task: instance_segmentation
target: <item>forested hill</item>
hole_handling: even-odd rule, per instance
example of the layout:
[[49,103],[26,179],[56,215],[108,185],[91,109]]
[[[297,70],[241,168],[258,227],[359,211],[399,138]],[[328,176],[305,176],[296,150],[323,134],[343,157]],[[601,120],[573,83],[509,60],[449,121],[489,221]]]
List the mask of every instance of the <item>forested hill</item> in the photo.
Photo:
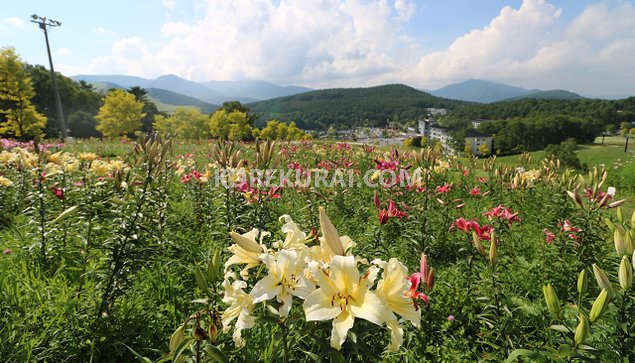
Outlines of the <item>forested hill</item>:
[[618,125],[622,122],[630,122],[635,121],[635,96],[619,100],[585,99],[558,100],[548,99],[522,99],[511,101],[505,101],[487,104],[465,104],[455,109],[445,120],[448,126],[455,126],[459,127],[473,119],[503,120],[517,118],[535,118],[555,116],[559,115],[597,121],[605,125],[612,124]]
[[320,90],[248,104],[251,110],[260,116],[260,123],[273,118],[283,121],[295,121],[298,127],[305,129],[325,129],[332,125],[337,128],[348,128],[356,126],[385,126],[388,121],[399,120],[403,121],[416,119],[424,116],[428,113],[427,108],[444,108],[452,110],[467,102],[440,98],[404,85],[395,84],[364,88],[345,88]]

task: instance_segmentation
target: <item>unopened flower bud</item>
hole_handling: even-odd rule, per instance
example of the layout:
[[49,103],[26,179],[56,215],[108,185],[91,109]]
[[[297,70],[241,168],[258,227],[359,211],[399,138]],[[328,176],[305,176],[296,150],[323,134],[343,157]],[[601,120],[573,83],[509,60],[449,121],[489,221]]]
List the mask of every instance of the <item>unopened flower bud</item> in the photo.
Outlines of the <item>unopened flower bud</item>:
[[552,316],[552,317],[557,318],[560,313],[560,303],[554,288],[551,284],[546,284],[548,285],[543,286],[543,292],[548,309]]
[[217,342],[218,332],[218,330],[215,324],[210,324],[208,330],[209,338],[211,343],[214,344]]
[[623,238],[621,233],[619,229],[615,229],[614,234],[614,244],[617,254],[621,256],[624,255],[625,251]]
[[590,325],[588,320],[584,313],[580,312],[578,316],[579,323],[575,330],[574,339],[575,345],[578,346],[583,343],[588,336],[590,332]]
[[596,264],[592,264],[594,274],[599,287],[602,289],[606,289],[610,297],[612,294],[612,286],[608,278],[602,269],[600,269]]
[[583,206],[583,203],[581,198],[579,194],[575,192],[569,191],[567,191],[567,193],[571,198],[574,202],[580,206]]
[[582,295],[586,292],[588,285],[588,280],[586,274],[586,269],[585,271],[584,269],[580,271],[577,282],[577,290],[580,295]]
[[618,275],[621,288],[625,291],[629,290],[631,288],[633,281],[633,269],[629,260],[626,256],[623,256],[620,264],[619,271]]
[[480,239],[476,233],[477,232],[472,231],[473,243],[475,247],[481,256],[484,257],[485,255],[484,247]]
[[497,252],[497,248],[495,232],[493,230],[491,233],[491,241],[490,245],[489,254],[490,265],[493,269],[496,266],[498,254]]
[[591,309],[589,317],[591,322],[594,322],[601,317],[602,314],[605,310],[608,304],[608,292],[606,289],[602,289],[602,290],[594,302]]
[[199,326],[197,326],[194,332],[194,336],[196,340],[205,340],[209,338],[208,334],[207,333],[204,329]]
[[429,292],[433,289],[434,285],[434,268],[430,268],[426,281],[426,291]]

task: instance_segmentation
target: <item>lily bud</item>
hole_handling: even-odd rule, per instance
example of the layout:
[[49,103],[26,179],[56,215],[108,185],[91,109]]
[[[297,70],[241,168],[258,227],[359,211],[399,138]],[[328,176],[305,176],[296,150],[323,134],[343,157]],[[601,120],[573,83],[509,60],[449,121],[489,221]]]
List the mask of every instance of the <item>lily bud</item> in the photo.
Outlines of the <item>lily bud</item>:
[[620,223],[623,223],[623,217],[622,213],[621,208],[618,207],[616,211],[617,218]]
[[621,199],[608,204],[607,208],[613,208],[618,207],[625,202],[626,202],[626,199]]
[[631,288],[633,281],[633,269],[627,257],[623,256],[620,264],[619,271],[618,275],[621,288],[625,291],[629,290]]
[[218,281],[219,277],[219,268],[218,268],[220,260],[220,252],[219,250],[215,250],[211,257],[209,262],[208,267],[207,279],[209,283],[214,284]]
[[200,267],[197,265],[195,268],[195,276],[198,287],[204,292],[207,292],[208,288],[208,285],[205,277]]
[[426,291],[429,292],[433,289],[434,285],[434,268],[431,268],[426,279]]
[[264,252],[263,248],[259,244],[252,240],[242,235],[232,231],[229,236],[236,242],[238,246],[247,251],[260,254]]
[[374,193],[373,199],[373,203],[377,210],[381,208],[381,202],[379,198],[378,193],[376,190]]
[[591,309],[589,317],[591,322],[594,322],[601,317],[602,313],[605,311],[608,304],[608,290],[603,289],[598,296],[594,302]]
[[635,230],[635,211],[634,211],[631,217],[630,223],[632,228],[634,228]]
[[606,289],[608,292],[610,297],[612,294],[612,286],[608,278],[602,269],[600,269],[596,264],[592,264],[594,274],[599,287],[602,289]]
[[322,235],[325,240],[326,244],[331,250],[335,255],[339,255],[344,256],[345,254],[344,248],[340,238],[334,226],[327,215],[323,207],[319,207],[319,218],[321,229]]
[[481,256],[484,257],[485,255],[484,247],[480,239],[476,233],[477,232],[472,231],[473,243],[475,247]]
[[497,248],[495,232],[493,230],[491,233],[491,240],[489,252],[489,258],[491,267],[493,268],[496,266],[498,254],[497,252]]
[[575,192],[569,191],[567,191],[567,194],[572,198],[574,202],[580,206],[583,206],[583,203],[581,198],[579,194]]
[[579,313],[578,317],[579,321],[578,325],[575,330],[574,339],[575,345],[578,346],[583,343],[588,336],[590,332],[590,326],[588,318],[583,313]]
[[610,232],[612,233],[614,232],[616,228],[614,224],[609,218],[605,218],[605,223],[607,226]]
[[543,292],[548,309],[552,316],[555,318],[559,317],[560,311],[560,303],[554,288],[551,284],[546,284],[548,285],[543,286]]
[[635,250],[635,230],[631,229],[631,230],[625,233],[623,237],[624,247],[624,253],[627,255],[632,255]]
[[427,260],[427,257],[425,253],[422,253],[420,261],[420,272],[422,275],[422,277],[424,284],[427,280],[428,274],[429,272]]
[[615,229],[614,234],[614,243],[615,249],[618,255],[622,256],[625,252],[624,243],[621,232],[617,229]]
[[210,341],[210,343],[215,344],[216,344],[218,335],[218,330],[215,324],[211,323],[210,324],[208,328],[208,333]]
[[[580,295],[582,295],[586,292],[588,285],[588,280],[586,274],[586,270],[582,270],[579,274],[577,282],[577,290]],[[582,302],[578,302],[579,305]]]

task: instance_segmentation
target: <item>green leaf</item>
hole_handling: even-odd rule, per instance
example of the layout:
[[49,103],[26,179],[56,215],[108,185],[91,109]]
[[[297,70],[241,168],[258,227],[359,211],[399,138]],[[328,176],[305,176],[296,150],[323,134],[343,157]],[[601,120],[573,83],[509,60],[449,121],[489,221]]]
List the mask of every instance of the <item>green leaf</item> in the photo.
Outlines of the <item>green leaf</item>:
[[207,281],[200,267],[197,265],[195,268],[195,273],[196,281],[198,286],[203,292],[207,292],[208,288],[208,286]]
[[519,357],[524,356],[530,357],[536,355],[534,351],[526,349],[517,349],[513,351],[512,351],[508,358],[505,361],[505,363],[510,363],[516,361]]
[[52,223],[55,223],[60,222],[76,213],[78,210],[78,206],[76,205],[71,207],[70,207],[61,213]]
[[225,363],[225,362],[229,362],[229,360],[225,354],[219,349],[215,346],[211,345],[207,345],[204,349],[207,354],[213,359],[213,361]]
[[190,343],[195,339],[190,336],[186,336],[184,340],[180,343],[173,353],[172,355],[172,359],[173,361],[177,361],[177,360],[188,347]]
[[152,363],[154,362],[150,359],[146,357],[142,356],[133,349],[127,345],[123,343],[120,344],[123,344],[140,362],[147,363]]
[[563,325],[551,325],[550,328],[557,331],[565,333],[572,333],[572,331],[570,329]]

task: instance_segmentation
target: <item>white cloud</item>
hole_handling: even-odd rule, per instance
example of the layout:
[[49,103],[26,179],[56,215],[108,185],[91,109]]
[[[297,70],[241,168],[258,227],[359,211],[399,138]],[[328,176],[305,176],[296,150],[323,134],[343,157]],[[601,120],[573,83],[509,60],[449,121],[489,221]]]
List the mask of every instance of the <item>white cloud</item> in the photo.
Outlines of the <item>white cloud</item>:
[[411,78],[429,86],[435,87],[472,78],[479,78],[510,83],[531,88],[565,88],[590,95],[635,94],[635,71],[631,65],[635,55],[635,10],[631,4],[625,2],[611,8],[607,3],[600,3],[589,6],[569,24],[561,24],[560,10],[542,0],[525,0],[518,11],[506,6],[486,28],[474,30],[454,41],[447,50],[422,56]]
[[72,53],[72,51],[68,48],[60,48],[56,50],[55,53],[58,56],[64,56],[71,55]]
[[21,19],[17,17],[13,17],[9,18],[3,19],[3,22],[18,28],[23,29],[26,27],[26,23]]
[[165,9],[171,10],[175,9],[177,5],[177,1],[175,0],[163,0],[163,2],[162,4]]
[[[530,88],[564,88],[590,95],[615,94],[635,94],[635,68],[631,65],[635,56],[635,9],[633,3],[608,1],[589,6],[567,24],[561,17],[562,10],[543,0],[524,0],[519,8],[507,6],[483,28],[471,30],[451,43],[445,50],[429,53],[423,51],[425,44],[405,32],[417,12],[413,1],[403,0],[232,0],[202,0],[195,2],[198,20],[190,23],[166,22],[152,43],[138,37],[121,39],[113,45],[111,55],[94,60],[85,73],[120,73],[151,77],[171,73],[193,80],[262,79],[285,84],[298,84],[316,87],[362,86],[393,82],[401,82],[430,89],[472,78],[488,79]],[[171,0],[163,3],[170,7]]]
[[[154,76],[166,73],[174,73],[187,78],[199,80],[249,78],[264,79],[286,83],[320,84],[327,85],[333,80],[340,84],[359,85],[379,75],[399,69],[398,59],[411,48],[403,46],[403,27],[414,12],[414,3],[403,0],[390,2],[383,0],[370,2],[361,0],[325,0],[321,1],[281,0],[277,5],[269,0],[208,0],[199,21],[195,23],[170,22],[163,25],[161,32],[166,41],[160,48],[129,54],[121,50],[121,46],[130,42],[125,40],[114,46],[112,55],[92,62],[91,70],[96,73],[111,65],[133,74],[132,69],[142,69],[145,76]],[[145,41],[137,39],[135,47],[143,49]]]

